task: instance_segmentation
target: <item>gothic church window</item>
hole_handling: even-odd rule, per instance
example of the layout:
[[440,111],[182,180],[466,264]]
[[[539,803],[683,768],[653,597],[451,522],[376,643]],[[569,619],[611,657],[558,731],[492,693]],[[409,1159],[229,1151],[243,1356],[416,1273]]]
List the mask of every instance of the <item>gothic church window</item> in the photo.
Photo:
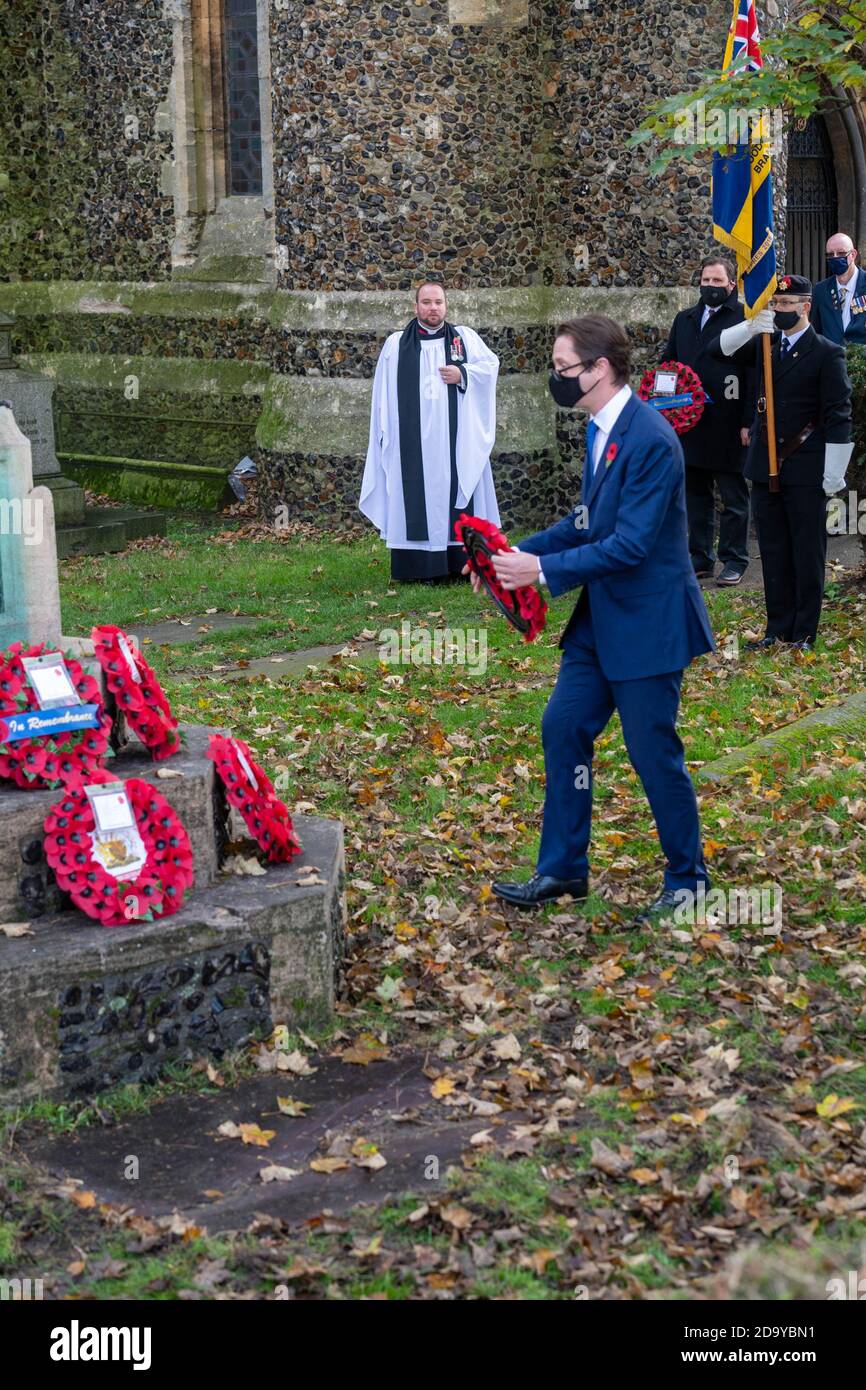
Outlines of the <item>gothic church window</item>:
[[228,194],[242,196],[262,193],[262,146],[256,0],[224,0],[224,33],[223,37],[226,121],[228,140]]

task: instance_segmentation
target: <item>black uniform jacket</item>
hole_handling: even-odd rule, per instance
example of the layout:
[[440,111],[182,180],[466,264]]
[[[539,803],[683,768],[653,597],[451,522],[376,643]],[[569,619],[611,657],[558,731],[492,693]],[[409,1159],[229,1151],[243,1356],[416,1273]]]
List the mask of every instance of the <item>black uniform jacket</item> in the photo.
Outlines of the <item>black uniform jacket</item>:
[[[782,362],[779,356],[780,332],[772,334],[772,355],[777,445],[780,451],[811,424],[812,432],[779,467],[782,486],[821,486],[823,479],[825,444],[830,443],[849,443],[852,436],[852,386],[846,371],[845,352],[842,347],[819,335],[809,326]],[[766,484],[769,476],[769,462],[765,435],[766,417],[760,410],[761,399],[764,395],[762,349],[759,335],[726,360],[756,369],[758,409],[752,424],[744,474],[754,482]],[[713,351],[724,357],[717,344]]]
[[740,440],[740,428],[749,426],[754,416],[754,382],[750,383],[748,370],[729,358],[720,360],[713,352],[722,331],[742,321],[745,313],[734,288],[726,302],[708,320],[702,332],[700,327],[704,309],[703,302],[675,316],[662,360],[675,360],[694,368],[711,400],[697,424],[680,437],[687,467],[703,468],[712,472],[742,472],[744,453]]

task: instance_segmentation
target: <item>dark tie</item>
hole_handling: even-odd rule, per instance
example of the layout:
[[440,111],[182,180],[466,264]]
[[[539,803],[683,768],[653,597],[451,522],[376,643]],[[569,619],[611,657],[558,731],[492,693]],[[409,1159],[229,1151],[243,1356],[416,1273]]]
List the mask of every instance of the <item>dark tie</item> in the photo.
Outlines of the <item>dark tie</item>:
[[594,445],[599,429],[593,420],[589,419],[587,426],[587,462],[586,475],[587,479],[591,480],[594,473],[594,465],[593,461],[594,451]]
[[784,360],[791,347],[790,340],[783,336],[780,346],[780,356],[781,360]]

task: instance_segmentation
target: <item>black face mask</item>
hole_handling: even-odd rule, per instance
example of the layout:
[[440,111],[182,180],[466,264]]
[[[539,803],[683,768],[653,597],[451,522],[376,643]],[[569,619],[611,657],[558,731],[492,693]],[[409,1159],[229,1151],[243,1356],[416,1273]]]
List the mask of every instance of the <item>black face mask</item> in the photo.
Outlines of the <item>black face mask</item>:
[[730,292],[723,287],[705,285],[700,287],[700,297],[704,305],[710,308],[717,308],[722,306],[728,299]]
[[[580,384],[581,371],[574,377],[567,377],[559,378],[551,371],[548,382],[551,395],[557,405],[566,408],[573,408],[589,393],[583,389]],[[589,390],[593,390],[592,385]]]
[[784,331],[788,331],[796,325],[801,315],[798,311],[794,310],[790,311],[777,311],[775,313],[775,326]]
[[844,275],[848,269],[848,257],[839,255],[841,256],[827,256],[827,267],[830,274],[837,276]]

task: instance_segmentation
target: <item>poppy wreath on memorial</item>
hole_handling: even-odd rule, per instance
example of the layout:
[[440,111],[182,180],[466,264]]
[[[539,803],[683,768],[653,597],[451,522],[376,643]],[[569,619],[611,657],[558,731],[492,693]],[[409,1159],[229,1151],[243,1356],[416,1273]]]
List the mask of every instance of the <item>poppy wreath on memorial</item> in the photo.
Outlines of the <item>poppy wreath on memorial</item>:
[[[181,743],[176,720],[172,714],[167,698],[152,669],[128,636],[119,628],[106,624],[93,627],[91,635],[109,689],[114,696],[119,710],[126,718],[131,728],[157,761],[165,759],[180,749]],[[135,680],[120,645],[120,637],[125,640],[140,680]]]
[[[0,743],[0,778],[9,779],[23,789],[42,789],[63,784],[80,785],[101,767],[109,744],[112,723],[111,716],[104,709],[99,681],[84,671],[79,662],[64,653],[64,663],[81,702],[97,706],[98,726],[41,735]],[[5,717],[40,710],[36,695],[27,678],[22,658],[40,656],[58,649],[45,644],[27,646],[17,641],[0,653],[0,738]]]
[[[135,816],[138,832],[147,852],[147,860],[134,879],[116,879],[93,856],[91,835],[95,828],[94,813],[83,787],[65,787],[63,798],[50,809],[44,821],[44,855],[61,889],[69,894],[74,904],[90,917],[108,927],[165,917],[178,911],[194,881],[193,856],[188,834],[175,810],[159,792],[143,779],[129,778],[124,783]],[[117,779],[104,770],[90,777],[90,783],[112,783]]]
[[[255,760],[250,748],[242,740],[214,733],[210,738],[206,754],[214,763],[230,804],[238,810],[257,845],[271,862],[287,862],[300,853],[301,849],[288,808],[278,797],[270,780]],[[245,759],[257,784],[252,785],[240,759]]]
[[479,577],[500,611],[523,636],[526,642],[531,642],[543,631],[546,621],[547,605],[536,586],[530,585],[507,591],[498,579],[490,555],[514,550],[507,539],[494,524],[483,518],[462,514],[455,523],[455,537],[464,545],[470,567]]
[[640,399],[648,403],[655,394],[655,379],[657,371],[677,372],[676,395],[691,394],[692,403],[666,409],[661,408],[660,412],[670,423],[678,435],[684,434],[695,426],[704,412],[706,401],[706,393],[698,375],[691,367],[676,361],[666,361],[657,368],[651,368],[644,374],[637,392]]

